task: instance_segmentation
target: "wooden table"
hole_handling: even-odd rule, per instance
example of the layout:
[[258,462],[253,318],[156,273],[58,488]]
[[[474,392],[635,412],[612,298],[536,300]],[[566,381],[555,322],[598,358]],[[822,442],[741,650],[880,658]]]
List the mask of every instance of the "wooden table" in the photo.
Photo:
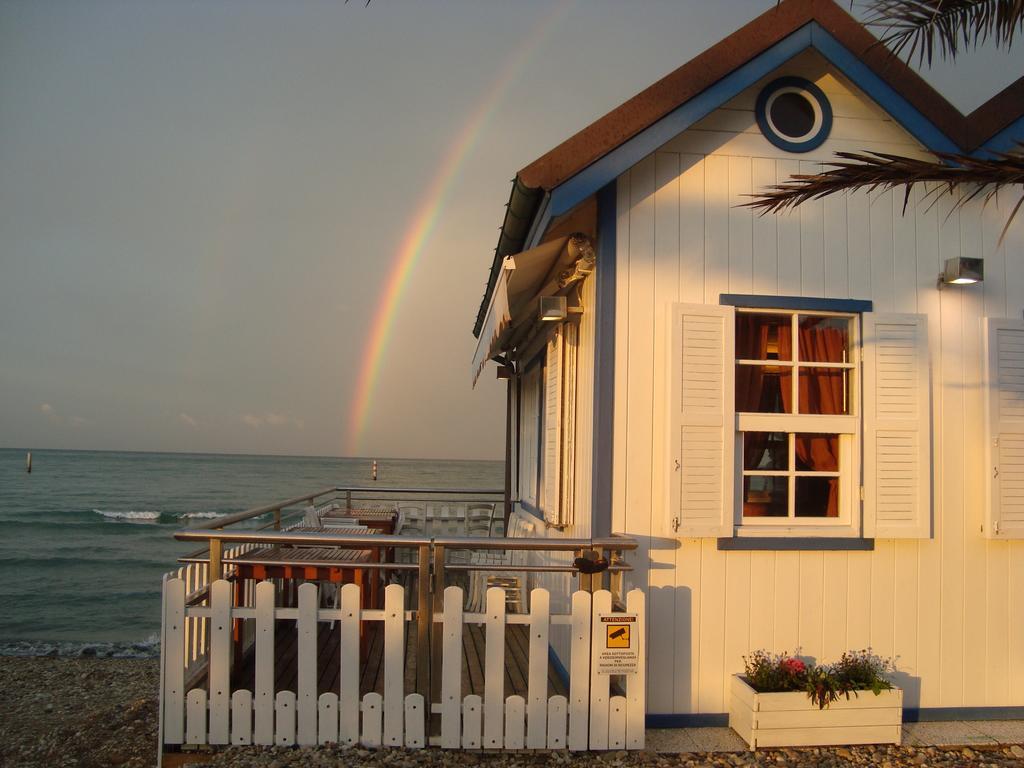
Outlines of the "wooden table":
[[[354,583],[361,587],[363,595],[362,607],[379,607],[379,579],[375,569],[360,568],[360,563],[379,562],[379,549],[357,549],[323,546],[293,545],[275,545],[255,549],[224,560],[227,564],[235,566],[240,579],[295,578],[339,584]],[[364,528],[337,526],[328,527],[297,525],[287,529],[288,531],[312,533],[331,533],[351,535],[365,535],[369,532]]]
[[[323,515],[322,520],[349,520],[372,529],[376,532],[389,535],[394,533],[398,515],[394,507],[385,505],[358,509],[332,509]],[[327,524],[324,528],[330,531],[337,530],[334,525]]]

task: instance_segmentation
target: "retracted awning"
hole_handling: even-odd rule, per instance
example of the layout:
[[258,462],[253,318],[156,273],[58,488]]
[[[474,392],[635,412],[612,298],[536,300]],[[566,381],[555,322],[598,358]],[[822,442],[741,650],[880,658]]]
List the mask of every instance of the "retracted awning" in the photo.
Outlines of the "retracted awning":
[[471,373],[474,386],[487,361],[508,350],[506,346],[515,328],[528,318],[527,313],[534,310],[537,298],[542,295],[551,295],[558,290],[558,275],[576,259],[569,251],[568,244],[571,238],[566,236],[542,244],[532,249],[506,257],[503,262],[479,336],[472,364]]

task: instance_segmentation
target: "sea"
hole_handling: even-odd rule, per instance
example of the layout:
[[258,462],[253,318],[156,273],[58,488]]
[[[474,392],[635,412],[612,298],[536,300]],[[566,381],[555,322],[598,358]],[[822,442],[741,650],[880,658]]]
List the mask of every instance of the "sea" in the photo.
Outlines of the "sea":
[[50,450],[32,450],[32,473],[26,472],[26,449],[0,449],[0,655],[42,655],[118,657],[145,657],[157,654],[160,623],[160,588],[162,575],[177,567],[176,558],[198,548],[195,543],[176,542],[174,532],[195,523],[332,486],[494,489],[503,487],[502,462],[378,459],[378,481],[372,481],[372,459],[241,455]]

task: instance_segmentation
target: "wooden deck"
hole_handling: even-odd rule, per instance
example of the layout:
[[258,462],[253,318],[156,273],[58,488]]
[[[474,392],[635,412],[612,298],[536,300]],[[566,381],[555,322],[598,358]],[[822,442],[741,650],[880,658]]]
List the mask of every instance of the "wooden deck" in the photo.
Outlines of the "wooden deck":
[[[528,628],[524,625],[507,625],[505,640],[505,695],[527,695],[528,645]],[[482,625],[465,625],[463,633],[462,673],[462,696],[484,694],[484,676],[483,669],[485,633]],[[318,644],[318,694],[339,690],[339,653],[340,631],[338,625],[332,629],[325,623],[319,627]],[[292,626],[275,633],[275,691],[297,691],[297,632],[287,630],[294,627],[294,622],[281,622]],[[370,622],[367,627],[367,650],[360,681],[360,696],[372,692],[383,694],[383,628],[380,622]],[[415,623],[409,623],[407,631],[404,676],[404,694],[415,693],[417,658],[415,651]],[[233,674],[231,689],[255,690],[255,671],[253,654],[249,653]],[[567,688],[554,666],[548,663],[548,695],[568,695]]]

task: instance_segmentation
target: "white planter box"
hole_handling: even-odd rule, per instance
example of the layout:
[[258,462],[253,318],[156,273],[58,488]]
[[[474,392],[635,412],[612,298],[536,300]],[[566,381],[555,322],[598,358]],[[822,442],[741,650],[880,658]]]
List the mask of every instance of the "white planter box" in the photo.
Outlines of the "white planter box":
[[901,738],[902,708],[902,691],[898,689],[883,691],[877,696],[872,691],[862,691],[847,700],[844,696],[825,709],[819,709],[804,692],[758,693],[738,675],[734,675],[731,686],[729,724],[753,749],[760,747],[846,745],[884,743],[900,744]]

